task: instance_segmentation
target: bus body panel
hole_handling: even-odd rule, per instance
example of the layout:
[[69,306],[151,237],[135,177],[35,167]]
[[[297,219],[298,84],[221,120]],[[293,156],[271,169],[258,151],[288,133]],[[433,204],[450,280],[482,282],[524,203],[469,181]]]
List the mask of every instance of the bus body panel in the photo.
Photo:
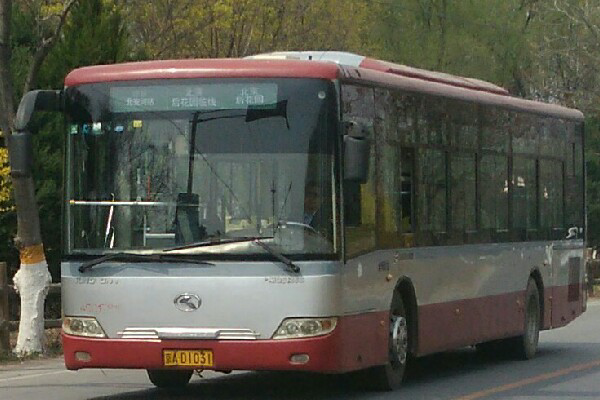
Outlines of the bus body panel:
[[[378,251],[350,260],[343,272],[343,286],[345,313],[369,312],[373,310],[389,310],[392,294],[397,283],[404,278],[409,279],[414,287],[418,309],[418,354],[427,354],[496,339],[514,336],[523,333],[525,292],[530,275],[536,270],[539,274],[543,288],[543,329],[564,325],[583,312],[582,292],[583,284],[583,263],[572,264],[571,268],[578,268],[577,273],[571,272],[571,281],[566,271],[564,260],[581,259],[583,252],[583,242],[579,241],[575,243],[553,243],[541,242],[429,247]],[[565,249],[558,259],[553,248],[560,246]],[[559,265],[558,272],[553,271],[553,265]],[[560,313],[561,321],[556,321],[556,313]],[[568,299],[569,286],[572,298]]]
[[[249,335],[255,335],[257,339],[270,339],[285,317],[327,317],[339,315],[341,307],[339,303],[340,279],[334,271],[340,268],[334,263],[297,262],[303,273],[298,276],[285,271],[285,266],[272,262],[214,262],[214,266],[190,264],[179,265],[167,264],[106,262],[85,273],[78,272],[79,262],[67,262],[62,265],[62,281],[63,311],[66,316],[83,316],[96,317],[109,338],[121,338],[126,329],[177,328],[194,328],[221,329],[232,334],[241,329]],[[192,312],[179,311],[175,303],[177,297],[185,294],[198,296],[200,303],[198,309]]]
[[[206,369],[225,370],[291,370],[338,373],[360,369],[384,363],[387,358],[387,348],[384,344],[386,340],[388,329],[386,312],[339,317],[336,329],[331,334],[310,338],[283,340],[152,340],[128,339],[102,339],[84,338],[63,334],[63,344],[66,368],[74,370],[85,368],[132,368],[155,369],[164,368],[162,350],[212,350],[214,357],[214,366]],[[308,355],[308,361],[304,363],[293,362],[290,357],[298,354]],[[76,352],[86,352],[90,359],[85,361],[77,360]]]
[[577,243],[561,242],[554,245],[552,249],[552,266],[553,280],[551,293],[552,301],[551,325],[553,328],[560,327],[565,325],[577,317],[585,309],[584,282],[585,268],[583,244],[580,242],[578,247]]

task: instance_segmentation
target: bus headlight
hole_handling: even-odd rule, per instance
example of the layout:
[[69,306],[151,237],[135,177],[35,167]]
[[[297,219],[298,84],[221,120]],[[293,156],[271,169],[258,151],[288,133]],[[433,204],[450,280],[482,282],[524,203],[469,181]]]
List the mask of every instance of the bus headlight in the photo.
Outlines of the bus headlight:
[[63,320],[62,328],[65,333],[70,335],[79,336],[99,338],[105,338],[106,335],[98,321],[94,318],[90,317],[64,317]]
[[273,339],[281,339],[302,338],[318,336],[327,334],[331,332],[335,329],[337,323],[337,319],[335,316],[330,318],[290,318],[283,320],[283,321],[273,336]]

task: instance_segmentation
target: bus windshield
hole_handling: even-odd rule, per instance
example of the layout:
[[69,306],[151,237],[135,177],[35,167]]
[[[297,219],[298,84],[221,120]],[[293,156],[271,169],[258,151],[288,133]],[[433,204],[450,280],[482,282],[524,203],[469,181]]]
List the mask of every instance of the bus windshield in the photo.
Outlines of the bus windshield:
[[264,248],[253,241],[232,239],[256,238],[286,255],[325,255],[337,252],[335,175],[334,158],[336,122],[335,90],[331,82],[322,79],[284,79],[210,79],[145,81],[87,84],[66,89],[68,138],[66,176],[65,249],[67,254],[120,252],[196,254],[265,254]]

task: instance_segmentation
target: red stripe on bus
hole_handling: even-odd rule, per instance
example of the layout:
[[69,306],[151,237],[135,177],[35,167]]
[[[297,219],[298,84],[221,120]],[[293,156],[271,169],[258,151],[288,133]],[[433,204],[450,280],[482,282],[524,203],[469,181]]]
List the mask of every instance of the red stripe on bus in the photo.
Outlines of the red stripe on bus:
[[[522,334],[524,327],[524,291],[442,303],[424,305],[420,306],[418,312],[419,333],[418,346],[418,354],[423,355],[453,349],[486,341],[510,337]],[[570,290],[578,290],[579,295],[576,301],[568,301],[569,285],[545,288],[544,293],[544,307],[543,330],[563,326],[574,319],[584,311],[582,291],[582,285],[580,284]]]

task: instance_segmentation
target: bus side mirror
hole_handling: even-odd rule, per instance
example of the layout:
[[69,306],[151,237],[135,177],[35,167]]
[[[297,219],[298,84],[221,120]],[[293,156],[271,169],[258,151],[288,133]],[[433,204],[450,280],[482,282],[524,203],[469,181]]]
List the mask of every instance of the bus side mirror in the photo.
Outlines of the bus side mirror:
[[38,111],[45,111],[56,112],[62,110],[62,91],[56,90],[34,90],[25,94],[21,100],[16,114],[15,125],[15,130],[18,132],[29,130],[31,121],[34,113]]
[[362,123],[354,121],[349,121],[344,123],[345,132],[344,137],[344,180],[363,184],[367,182],[369,173],[369,157],[370,149],[368,135],[368,128]]
[[62,92],[55,90],[35,90],[27,93],[23,96],[16,114],[15,123],[15,132],[7,136],[7,145],[9,149],[9,160],[12,176],[30,176],[33,162],[33,150],[30,127],[33,116],[37,111],[62,111]]

